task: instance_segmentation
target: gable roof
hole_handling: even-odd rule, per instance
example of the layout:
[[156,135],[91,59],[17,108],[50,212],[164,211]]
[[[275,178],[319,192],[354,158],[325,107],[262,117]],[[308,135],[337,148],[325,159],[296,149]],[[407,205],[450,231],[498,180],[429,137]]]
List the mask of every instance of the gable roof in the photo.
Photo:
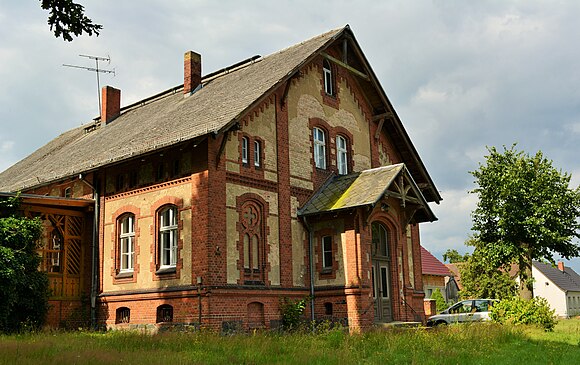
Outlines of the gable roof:
[[566,266],[563,271],[551,266],[538,261],[533,261],[533,266],[551,281],[558,287],[564,291],[576,291],[580,292],[580,276],[572,269]]
[[[334,176],[328,180],[298,212],[299,216],[306,216],[316,214],[335,212],[362,206],[374,206],[384,195],[392,195],[403,200],[410,200],[422,208],[418,214],[420,222],[437,220],[426,201],[410,175],[404,164],[400,163],[366,170],[345,175]],[[411,193],[407,196],[395,191],[388,191],[394,186],[396,177],[401,177],[410,188]],[[402,185],[399,189],[403,189]]]
[[376,113],[389,112],[391,116],[384,124],[384,128],[393,138],[395,146],[425,194],[426,200],[439,202],[441,198],[412,143],[352,33],[348,25],[330,31],[267,56],[255,59],[220,73],[208,75],[202,78],[202,87],[190,96],[184,98],[181,85],[123,108],[119,117],[106,125],[98,119],[89,124],[67,131],[0,174],[0,191],[17,191],[31,188],[93,170],[166,147],[214,133],[219,133],[231,127],[250,110],[269,96],[269,92],[280,86],[300,69],[340,38],[348,41],[353,51],[348,53],[348,61],[367,73],[369,78],[358,80],[368,94],[368,99]]
[[422,275],[448,276],[452,276],[452,274],[447,267],[427,250],[423,246],[419,246],[421,247],[421,259]]

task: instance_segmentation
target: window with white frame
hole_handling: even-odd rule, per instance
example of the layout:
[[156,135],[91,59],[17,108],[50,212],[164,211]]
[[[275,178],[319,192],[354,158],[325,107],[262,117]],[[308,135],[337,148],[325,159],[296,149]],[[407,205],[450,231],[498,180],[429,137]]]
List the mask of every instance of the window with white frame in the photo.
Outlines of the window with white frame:
[[323,235],[321,245],[322,243],[322,269],[325,270],[332,269],[333,264],[332,241],[332,237],[330,236],[324,236]]
[[242,149],[241,153],[242,161],[243,164],[248,164],[249,152],[248,147],[249,149],[249,141],[247,137],[242,137]]
[[131,214],[122,217],[120,223],[120,230],[119,234],[120,246],[120,265],[119,272],[132,272],[134,267],[134,244],[135,236],[134,223],[135,217]]
[[315,127],[313,130],[314,152],[314,161],[316,167],[322,169],[326,169],[326,149],[325,134],[323,130],[319,128]]
[[332,70],[329,61],[325,59],[323,62],[323,69],[324,87],[325,93],[328,95],[334,95],[333,78]]
[[178,236],[178,231],[177,208],[173,206],[169,206],[160,211],[159,216],[159,246],[160,268],[175,267],[177,262]]
[[337,162],[338,175],[344,175],[348,173],[347,152],[347,143],[346,139],[342,136],[337,136],[336,139]]
[[260,141],[254,141],[254,166],[256,167],[260,167],[261,161],[260,162],[261,145]]

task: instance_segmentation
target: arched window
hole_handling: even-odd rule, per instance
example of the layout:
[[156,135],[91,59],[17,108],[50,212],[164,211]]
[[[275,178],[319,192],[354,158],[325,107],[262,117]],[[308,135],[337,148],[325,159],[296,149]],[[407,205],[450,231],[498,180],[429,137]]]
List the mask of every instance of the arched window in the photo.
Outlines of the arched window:
[[372,225],[372,245],[373,255],[387,257],[389,256],[388,243],[388,232],[386,228],[381,223],[375,222]]
[[116,310],[116,316],[115,323],[119,324],[120,323],[129,323],[130,321],[130,309],[126,307],[121,307]]
[[347,142],[345,137],[339,135],[336,138],[336,142],[337,164],[338,174],[343,175],[348,174],[348,165]]
[[323,130],[314,126],[313,130],[314,152],[314,161],[316,167],[322,169],[326,169],[326,143],[325,134]]
[[242,143],[241,150],[241,155],[242,163],[244,164],[248,164],[249,154],[249,141],[247,137],[242,137],[241,145]]
[[173,322],[173,309],[172,305],[164,304],[157,307],[157,314],[156,323],[167,322]]
[[160,268],[166,268],[175,267],[177,262],[178,248],[178,209],[174,206],[169,206],[162,209],[159,213],[159,264]]
[[328,60],[325,59],[323,62],[323,69],[324,87],[325,93],[328,95],[334,96],[334,94],[333,79],[334,79],[331,66]]
[[119,259],[120,263],[119,272],[132,272],[134,268],[134,243],[135,237],[134,222],[135,218],[133,214],[128,214],[121,217],[120,221],[119,234],[119,242],[120,248],[119,252],[120,256]]
[[254,141],[254,166],[256,167],[260,167],[261,161],[260,162],[261,145],[260,141],[256,141],[258,140]]

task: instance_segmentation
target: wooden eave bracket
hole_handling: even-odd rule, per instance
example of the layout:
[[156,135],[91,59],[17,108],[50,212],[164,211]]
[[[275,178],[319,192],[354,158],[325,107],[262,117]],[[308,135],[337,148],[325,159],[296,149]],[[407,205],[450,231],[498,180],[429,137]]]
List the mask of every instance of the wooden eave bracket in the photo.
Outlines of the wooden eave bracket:
[[350,66],[344,62],[335,58],[331,56],[325,52],[321,52],[321,55],[332,62],[341,66],[348,70],[348,71],[361,78],[367,81],[371,81],[368,75]]

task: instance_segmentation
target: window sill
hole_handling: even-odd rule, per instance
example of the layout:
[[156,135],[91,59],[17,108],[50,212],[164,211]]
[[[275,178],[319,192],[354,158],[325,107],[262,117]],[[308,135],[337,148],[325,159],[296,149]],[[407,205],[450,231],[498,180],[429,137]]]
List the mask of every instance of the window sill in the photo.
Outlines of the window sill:
[[132,271],[128,272],[121,272],[116,275],[115,279],[119,279],[132,278],[134,273],[135,272]]
[[160,268],[154,273],[157,275],[172,274],[176,273],[176,267],[172,266],[174,267],[166,267]]
[[320,271],[321,276],[322,275],[327,275],[332,274],[332,268],[325,268]]

